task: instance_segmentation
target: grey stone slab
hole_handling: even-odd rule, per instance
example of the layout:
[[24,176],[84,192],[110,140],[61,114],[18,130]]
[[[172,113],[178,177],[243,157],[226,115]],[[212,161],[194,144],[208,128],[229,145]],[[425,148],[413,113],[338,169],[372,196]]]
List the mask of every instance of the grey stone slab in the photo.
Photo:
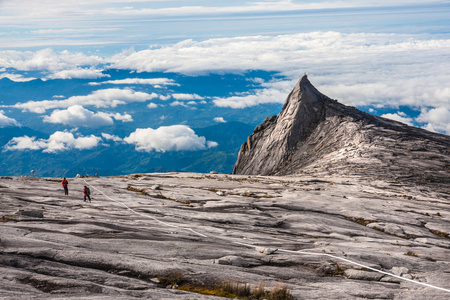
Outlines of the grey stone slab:
[[[353,299],[357,297],[376,298],[422,298],[432,295],[434,299],[447,299],[447,293],[371,272],[339,259],[345,259],[389,272],[395,267],[415,280],[446,288],[450,278],[448,259],[449,240],[432,233],[423,223],[442,230],[447,224],[448,199],[429,188],[417,186],[392,186],[384,180],[371,181],[358,176],[253,176],[182,173],[160,174],[155,173],[132,176],[69,178],[73,193],[68,197],[53,187],[60,183],[40,178],[0,179],[0,185],[9,187],[1,190],[0,212],[0,291],[2,296],[12,299],[63,299],[71,297],[78,299],[211,299],[215,298],[166,288],[153,279],[180,273],[186,284],[206,286],[230,280],[256,286],[262,281],[268,289],[285,282],[293,295],[300,299]],[[412,238],[396,236],[370,227],[375,223],[397,225],[405,231],[411,226],[425,236]],[[160,191],[170,199],[157,198],[127,190],[128,184],[149,190],[155,183],[165,188]],[[95,201],[83,204],[82,189],[89,182]],[[15,213],[20,210],[44,212],[44,218],[25,217]],[[416,199],[405,198],[412,188],[417,190]],[[226,197],[217,196],[215,190],[225,191]],[[240,196],[250,190],[254,196]],[[220,181],[206,176],[217,176]]]

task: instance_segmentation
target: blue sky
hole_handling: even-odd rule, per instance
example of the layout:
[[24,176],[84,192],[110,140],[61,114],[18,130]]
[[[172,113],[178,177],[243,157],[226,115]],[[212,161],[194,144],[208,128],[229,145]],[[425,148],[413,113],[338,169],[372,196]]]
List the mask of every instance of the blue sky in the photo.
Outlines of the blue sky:
[[[114,83],[106,71],[112,69],[128,70],[132,72],[168,72],[191,76],[214,74],[240,74],[253,70],[275,72],[279,77],[266,80],[254,78],[259,87],[230,95],[219,95],[209,98],[215,108],[229,108],[241,113],[250,107],[276,103],[281,104],[298,79],[305,73],[321,92],[345,104],[355,106],[370,112],[434,131],[450,134],[450,1],[383,0],[379,1],[212,1],[74,0],[57,1],[52,0],[0,0],[0,79],[6,77],[16,82],[23,82],[34,79],[53,80],[90,79],[94,82],[110,79],[117,88],[108,90],[98,83],[98,91],[85,95],[56,95],[41,104],[39,99],[24,99],[13,108],[44,114],[43,120],[56,120],[65,116],[77,124],[76,115],[90,116],[93,124],[132,120],[133,116],[120,112],[108,112],[105,116],[100,109],[106,105],[95,102],[116,97],[117,102],[150,101],[156,96],[132,90],[132,86],[144,82]],[[12,107],[0,107],[0,126],[18,124],[10,113]],[[188,105],[172,96],[174,105]],[[191,103],[198,100],[190,92]],[[87,111],[86,106],[95,103],[92,109]],[[156,95],[162,99],[167,95]]]

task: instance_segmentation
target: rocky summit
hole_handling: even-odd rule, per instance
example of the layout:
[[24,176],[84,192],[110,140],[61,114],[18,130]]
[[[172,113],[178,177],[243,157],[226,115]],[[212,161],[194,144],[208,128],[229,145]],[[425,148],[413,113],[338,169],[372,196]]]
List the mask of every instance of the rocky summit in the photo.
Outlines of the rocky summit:
[[313,86],[305,75],[298,82],[287,98],[280,113],[268,118],[255,128],[254,132],[241,147],[238,159],[233,170],[233,174],[274,175],[301,174],[326,174],[359,175],[372,179],[387,178],[392,180],[431,184],[445,188],[450,181],[450,136],[431,132],[391,120],[368,114],[353,107],[346,106],[322,94]]

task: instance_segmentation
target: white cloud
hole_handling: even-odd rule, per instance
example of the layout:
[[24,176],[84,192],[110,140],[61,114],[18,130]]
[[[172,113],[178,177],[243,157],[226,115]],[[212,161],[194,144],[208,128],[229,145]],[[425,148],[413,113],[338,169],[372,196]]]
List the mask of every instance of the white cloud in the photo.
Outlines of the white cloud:
[[205,98],[196,94],[177,93],[176,93],[171,95],[173,96],[172,97],[177,100],[201,100]]
[[[443,108],[450,109],[450,89],[447,84],[450,80],[450,61],[447,56],[450,51],[450,39],[444,35],[367,33],[310,32],[274,36],[262,35],[208,39],[200,41],[187,40],[171,45],[151,48],[140,51],[129,49],[108,59],[104,59],[96,56],[65,52],[54,52],[48,49],[35,52],[0,51],[0,68],[17,68],[21,70],[47,70],[51,73],[90,67],[125,69],[139,72],[150,71],[173,72],[194,75],[208,73],[244,72],[248,70],[262,70],[279,72],[287,78],[284,82],[274,82],[264,83],[256,77],[253,83],[260,84],[265,89],[256,89],[245,94],[235,94],[228,97],[216,97],[213,102],[218,106],[225,107],[242,108],[267,103],[282,103],[298,79],[306,72],[314,85],[323,93],[347,105],[360,106],[370,106],[376,108],[406,106],[420,108]],[[43,113],[49,103],[39,104],[29,103],[27,110]],[[281,2],[249,5],[256,7],[283,6],[292,7],[293,1],[287,3]],[[50,108],[65,108],[77,104],[88,106],[83,103],[71,103]],[[171,99],[172,95],[158,96],[163,100]],[[408,2],[393,1],[392,3],[403,4]],[[201,99],[180,99],[175,101],[185,100],[189,101]],[[391,5],[386,0],[383,5]],[[178,101],[173,105],[182,105]],[[361,2],[357,5],[368,5]],[[330,2],[322,2],[323,6]]]
[[124,138],[124,141],[130,144],[134,144],[136,146],[136,150],[149,152],[154,151],[158,152],[175,151],[190,151],[203,150],[209,147],[216,147],[218,143],[206,141],[205,137],[198,137],[190,127],[183,125],[174,125],[172,126],[163,126],[156,129],[149,128],[143,129],[138,129],[129,136]]
[[[450,63],[447,56],[450,51],[450,39],[432,39],[428,36],[405,34],[383,34],[361,33],[345,34],[337,32],[312,32],[277,36],[254,36],[214,39],[200,41],[186,40],[170,46],[139,51],[130,51],[112,58],[112,67],[142,71],[155,71],[176,72],[187,74],[242,72],[249,70],[277,71],[290,78],[288,82],[298,80],[306,71],[320,91],[349,105],[375,105],[388,106],[393,105],[420,106],[450,106],[450,89],[446,87],[450,79]],[[272,91],[255,91],[247,95],[236,95],[225,98],[217,98],[215,102],[218,106],[225,106],[240,108],[266,103],[283,102],[287,91],[283,89],[281,99],[276,96],[278,88]]]
[[450,112],[448,108],[442,107],[430,109],[423,109],[420,115],[415,120],[421,123],[426,123],[424,128],[431,131],[435,131],[442,132],[450,136]]
[[123,114],[123,115],[119,113],[114,113],[116,114],[108,114],[111,116],[115,119],[124,122],[133,122],[133,119],[131,115],[126,113]]
[[[101,77],[101,71],[95,69],[92,67],[104,62],[103,59],[97,56],[88,56],[82,53],[72,53],[68,51],[55,52],[51,49],[47,48],[36,52],[28,51],[18,51],[12,50],[0,51],[0,67],[8,68],[12,68],[23,71],[46,71],[52,73],[49,78],[96,78]],[[84,66],[89,66],[89,69],[79,69]],[[84,75],[89,77],[80,77]]]
[[11,150],[9,151],[16,150],[38,150],[43,149],[47,147],[47,142],[41,139],[36,141],[36,137],[32,137],[24,136],[22,137],[15,137],[10,140],[4,147],[5,151]]
[[150,103],[146,106],[151,109],[159,107],[158,106],[158,105],[154,103]]
[[278,82],[267,83],[267,89],[259,89],[254,91],[236,95],[224,98],[217,97],[213,99],[213,103],[217,106],[222,107],[238,108],[242,108],[249,107],[261,104],[274,103],[284,103],[286,98],[293,86],[294,82],[287,81],[291,85]]
[[408,125],[413,126],[412,121],[412,119],[404,116],[401,116],[402,113],[389,113],[381,115],[381,117],[386,118],[400,122]]
[[75,68],[77,69],[65,70],[56,72],[49,76],[49,78],[54,79],[76,79],[74,78],[83,79],[93,79],[105,77],[109,77],[111,76],[107,74],[103,74],[101,69],[89,68]]
[[173,101],[174,102],[170,103],[170,106],[182,106],[187,107],[187,104],[183,103],[185,102],[177,101]]
[[223,117],[217,117],[213,119],[215,122],[222,123],[226,123],[226,122]]
[[123,139],[115,135],[108,134],[106,133],[102,133],[102,137],[107,140],[111,140],[115,142],[122,142],[123,140]]
[[12,126],[20,126],[20,125],[15,119],[11,118],[8,117],[4,115],[4,111],[2,110],[0,110],[0,128],[2,128]]
[[31,101],[24,103],[18,103],[12,106],[23,110],[41,114],[49,109],[62,108],[67,108],[74,105],[102,107],[114,107],[128,103],[135,102],[143,102],[158,97],[158,95],[154,93],[150,94],[142,92],[137,92],[130,89],[118,89],[115,88],[111,89],[106,89],[94,91],[92,94],[83,96],[74,96],[64,100],[55,100]]
[[86,109],[80,105],[74,105],[65,110],[54,110],[50,116],[44,116],[44,122],[52,123],[56,123],[74,126],[95,127],[113,125],[113,120],[109,114],[101,112],[95,113],[91,111]]
[[129,78],[127,79],[116,80],[112,80],[97,82],[91,82],[88,84],[93,85],[111,84],[118,85],[129,85],[133,84],[142,85],[152,85],[156,87],[170,85],[175,86],[173,85],[178,86],[180,85],[173,80],[174,79],[162,78],[149,78],[145,79],[141,78]]
[[159,98],[164,101],[168,100],[172,98],[171,95],[165,95],[167,96],[161,95],[160,94]]
[[89,135],[91,136],[80,137],[76,138],[74,144],[73,143],[74,148],[82,150],[85,149],[91,149],[97,146],[98,144],[102,139],[93,135]]
[[85,150],[86,149],[91,149],[97,146],[102,139],[93,135],[75,137],[72,133],[65,131],[58,131],[50,135],[49,139],[36,139],[36,137],[22,136],[24,137],[15,137],[8,142],[4,147],[4,150],[8,151],[21,150],[42,150],[47,153],[55,153],[63,151],[67,151],[73,149]]
[[208,141],[206,142],[207,148],[214,148],[218,146],[219,144],[217,142],[213,141]]
[[52,123],[56,123],[74,126],[92,127],[109,126],[114,124],[113,118],[120,121],[125,122],[132,122],[133,120],[131,115],[127,114],[98,112],[96,113],[89,110],[80,105],[74,105],[65,110],[54,110],[50,116],[44,116],[44,122]]
[[24,76],[19,74],[3,73],[4,74],[0,74],[0,79],[5,78],[7,78],[15,82],[26,82],[31,81],[37,79],[33,77],[24,77]]
[[264,79],[260,78],[251,78],[247,79],[247,80],[256,84],[260,84],[264,83]]

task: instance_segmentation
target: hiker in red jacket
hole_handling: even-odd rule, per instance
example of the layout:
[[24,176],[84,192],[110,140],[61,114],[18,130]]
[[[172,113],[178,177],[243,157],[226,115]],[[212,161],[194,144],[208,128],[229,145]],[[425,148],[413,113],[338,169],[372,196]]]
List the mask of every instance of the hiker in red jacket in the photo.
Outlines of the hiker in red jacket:
[[63,188],[64,186],[65,195],[68,195],[68,182],[65,176],[62,182]]
[[89,200],[89,202],[91,202],[90,193],[90,189],[86,186],[84,186],[84,200],[86,203],[86,198],[90,199]]

